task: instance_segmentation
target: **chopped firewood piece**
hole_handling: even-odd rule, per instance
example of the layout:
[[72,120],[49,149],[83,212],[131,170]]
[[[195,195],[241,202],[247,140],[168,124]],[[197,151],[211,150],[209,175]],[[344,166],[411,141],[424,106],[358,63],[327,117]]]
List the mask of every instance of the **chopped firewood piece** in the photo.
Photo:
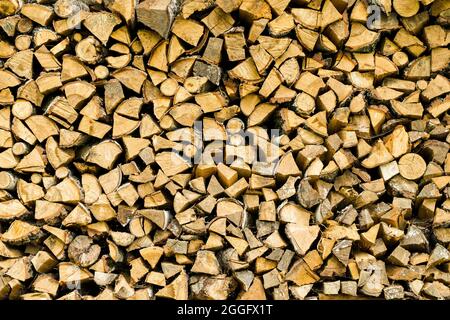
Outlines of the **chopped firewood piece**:
[[179,19],[175,19],[171,31],[181,39],[193,46],[197,45],[200,39],[203,34],[203,26],[200,24],[192,20]]
[[210,12],[211,13],[201,20],[208,28],[214,36],[218,36],[224,33],[230,29],[234,25],[234,20],[232,16],[223,10],[219,7],[217,7]]
[[401,176],[409,180],[416,180],[423,176],[425,172],[426,168],[426,164],[424,160],[420,155],[413,153],[408,153],[401,157],[398,163],[399,173],[400,171]]
[[241,5],[239,7],[239,15],[241,19],[251,22],[251,21],[263,18],[272,19],[271,9],[269,5],[264,1],[262,2],[254,0],[243,0]]
[[228,1],[224,0],[217,0],[216,3],[218,7],[219,7],[226,12],[229,13],[233,11],[237,10],[242,2],[242,0],[232,0]]
[[260,76],[257,70],[253,59],[252,58],[248,58],[229,71],[229,77],[234,78],[245,81],[256,81],[260,80]]
[[434,266],[436,266],[446,262],[450,261],[450,253],[446,248],[439,244],[438,243],[431,253],[426,267],[428,269]]
[[378,140],[375,144],[370,152],[370,154],[367,158],[362,161],[362,165],[367,168],[374,168],[387,163],[393,160],[393,158],[391,154],[387,149],[385,145],[382,141],[383,140]]
[[120,18],[114,14],[106,12],[99,12],[93,13],[91,12],[83,21],[83,25],[96,37],[105,45],[108,41],[110,36],[115,26],[120,23]]
[[305,255],[309,249],[311,245],[317,237],[319,232],[319,226],[304,226],[293,223],[288,223],[286,226],[286,235],[291,241],[293,245],[296,252],[301,255]]
[[274,36],[283,36],[289,33],[295,26],[293,16],[284,12],[282,14],[268,23],[269,33]]
[[359,23],[353,23],[351,28],[350,35],[348,39],[345,44],[346,49],[353,52],[364,52],[371,51],[376,44],[380,36],[375,32],[368,29],[363,25]]
[[47,26],[51,21],[53,19],[54,15],[52,8],[50,7],[35,3],[27,3],[22,6],[20,13],[31,20],[43,26]]
[[394,9],[400,16],[405,17],[411,17],[418,13],[420,6],[419,1],[415,0],[394,0],[392,5]]
[[243,33],[241,32],[229,32],[224,35],[225,45],[225,47],[229,61],[237,61],[244,60],[245,58],[245,51],[244,47],[246,43],[245,44],[245,39]]
[[98,165],[103,168],[107,169],[111,169],[118,157],[122,152],[122,148],[117,142],[111,141],[103,141],[98,144],[93,146],[88,152],[87,157],[87,161]]
[[268,75],[261,88],[259,92],[260,95],[267,98],[274,90],[278,88],[282,81],[282,76],[274,67]]
[[166,298],[180,300],[188,300],[188,276],[183,270],[171,283],[167,285],[163,288],[156,292],[156,296]]
[[73,262],[79,266],[84,267],[90,266],[96,262],[100,254],[100,246],[93,244],[92,239],[86,236],[78,236],[71,242],[68,248],[68,253],[69,257]]
[[140,93],[143,83],[146,78],[146,74],[143,72],[137,69],[131,67],[127,67],[120,70],[119,70],[112,74],[115,78],[119,80],[123,85],[137,93]]
[[410,256],[410,252],[399,246],[394,249],[394,250],[390,255],[388,258],[388,261],[395,265],[402,266],[407,266],[409,261]]
[[218,275],[220,272],[220,267],[217,259],[215,256],[214,252],[206,250],[201,250],[197,252],[196,257],[194,264],[191,269],[191,272],[196,273],[200,273],[214,275]]
[[167,38],[180,3],[178,0],[160,0],[156,1],[148,0],[140,3],[136,8],[136,12],[138,21],[159,33],[162,37]]
[[267,103],[263,103],[263,104],[258,105],[250,115],[248,118],[248,126],[250,127],[258,125],[265,121],[271,114],[276,108],[276,106],[272,104]]
[[14,220],[11,224],[8,229],[0,238],[4,242],[8,244],[17,245],[25,244],[29,242],[42,236],[43,234],[39,227],[23,221],[19,220]]
[[324,137],[328,136],[327,127],[326,111],[322,111],[308,118],[305,123],[307,127],[311,129],[313,131],[321,136],[325,136]]

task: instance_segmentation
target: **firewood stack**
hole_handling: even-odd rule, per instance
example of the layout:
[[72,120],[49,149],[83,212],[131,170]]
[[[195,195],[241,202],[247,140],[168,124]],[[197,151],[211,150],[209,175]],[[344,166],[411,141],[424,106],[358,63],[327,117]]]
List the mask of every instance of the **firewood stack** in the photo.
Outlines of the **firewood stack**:
[[450,2],[446,0],[148,0],[72,0],[42,1],[0,0],[0,299],[357,299],[450,299],[450,119],[449,42]]

